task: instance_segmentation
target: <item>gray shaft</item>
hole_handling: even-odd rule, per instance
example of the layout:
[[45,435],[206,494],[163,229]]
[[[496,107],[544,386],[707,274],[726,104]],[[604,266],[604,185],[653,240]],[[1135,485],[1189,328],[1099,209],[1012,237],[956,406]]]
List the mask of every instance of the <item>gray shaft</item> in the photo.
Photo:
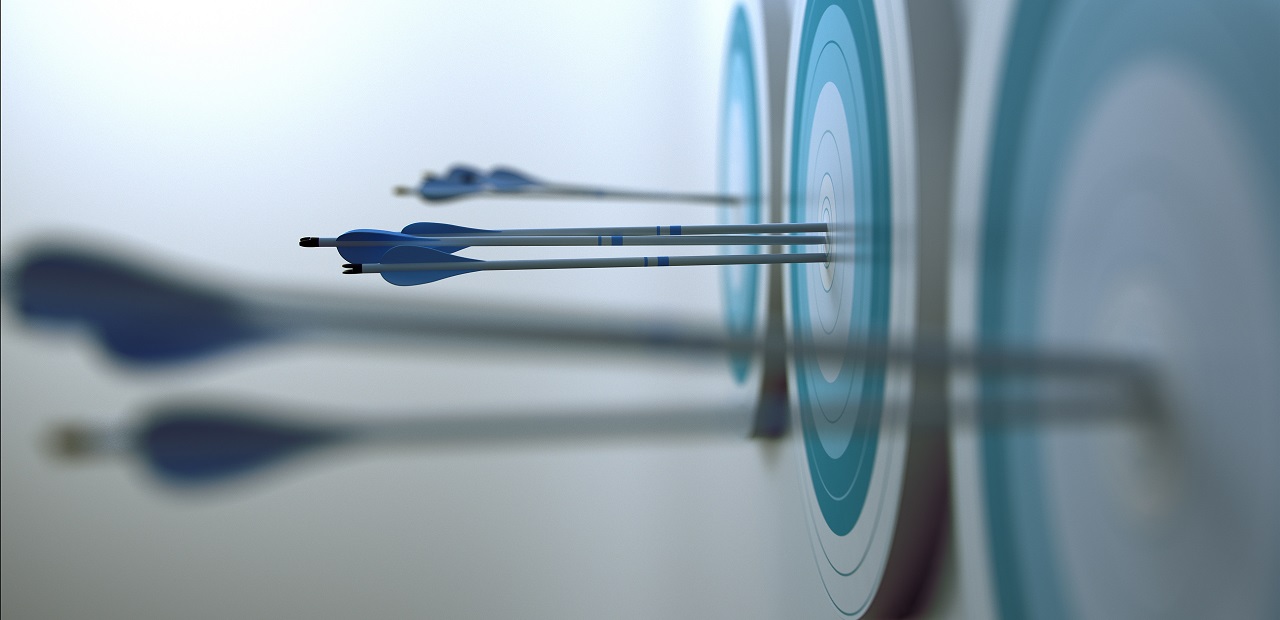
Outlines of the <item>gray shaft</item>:
[[[352,416],[343,421],[320,422],[300,413],[282,417],[272,411],[248,412],[249,416],[282,428],[330,431],[345,445],[462,447],[475,445],[550,443],[554,444],[666,440],[679,439],[738,440],[750,438],[752,408],[725,404],[654,403],[644,408],[593,410],[576,408],[522,412],[518,414],[485,412],[449,413],[427,411],[411,416],[388,418]],[[972,403],[963,404],[932,400],[905,402],[886,401],[881,425],[892,421],[892,416],[907,416],[912,427],[942,430],[953,426],[970,426],[988,429],[1085,424],[1123,420],[1142,423],[1140,404],[1118,391],[1096,393],[1079,395],[1048,394],[1027,397],[985,396]],[[83,458],[127,454],[137,449],[138,429],[121,426],[94,427],[71,424],[59,428],[57,448],[60,457]],[[228,420],[245,418],[246,411],[225,411]],[[880,433],[880,424],[864,428],[869,433]],[[997,415],[982,412],[996,406]]]
[[405,245],[424,247],[489,246],[685,246],[706,245],[751,246],[822,245],[829,243],[829,239],[822,235],[656,235],[631,236],[615,235],[533,236],[500,236],[476,235],[465,236],[421,237],[419,241],[403,240],[352,240],[332,239],[330,243],[321,245],[325,247],[391,247]]
[[550,411],[495,415],[489,414],[440,416],[425,415],[411,419],[353,422],[346,427],[348,437],[356,440],[374,443],[435,444],[463,444],[542,441],[557,442],[614,440],[637,440],[691,437],[746,439],[749,435],[751,412],[747,407],[712,407],[602,412],[586,411],[576,414]]
[[431,239],[459,236],[543,236],[608,235],[645,236],[735,234],[777,234],[800,233],[827,233],[828,225],[824,223],[805,222],[807,223],[769,223],[747,224],[697,225],[671,225],[608,227],[577,227],[557,228],[513,229],[488,232],[438,233],[430,235]]
[[[607,354],[647,353],[717,357],[735,353],[760,353],[790,356],[799,354],[839,356],[846,360],[885,364],[892,367],[917,366],[1018,376],[1087,379],[1113,379],[1151,386],[1155,378],[1150,367],[1141,360],[1103,352],[1034,348],[989,344],[973,346],[920,335],[908,342],[857,340],[831,345],[789,341],[783,338],[731,338],[718,323],[632,319],[562,309],[508,310],[462,304],[404,303],[389,299],[373,303],[369,299],[297,295],[282,296],[267,290],[263,294],[241,296],[242,316],[248,324],[288,332],[304,331],[317,334],[384,335],[396,343],[439,342],[469,346],[525,346],[536,344],[554,348],[584,350]],[[806,256],[782,254],[773,257]]]
[[[528,442],[622,441],[673,438],[747,439],[753,413],[750,407],[723,405],[690,406],[686,404],[655,403],[648,407],[624,410],[524,411],[516,415],[484,413],[440,415],[428,413],[410,418],[350,421],[345,427],[347,437],[373,443],[434,444],[458,444]],[[1088,424],[1115,420],[1144,421],[1142,405],[1121,389],[1096,389],[1077,394],[1052,393],[1019,396],[1006,394],[980,396],[976,402],[963,404],[929,399],[910,402],[885,402],[885,416],[908,416],[912,427],[942,429],[959,425],[992,429],[1034,426]],[[879,425],[866,428],[879,433]],[[999,414],[983,413],[990,407]]]
[[796,254],[773,254],[701,256],[591,258],[479,261],[468,262],[454,261],[436,263],[364,264],[361,269],[365,273],[420,271],[480,271],[615,268],[697,266],[804,263],[826,262],[829,256],[824,253],[800,253]]
[[706,203],[717,205],[738,205],[744,202],[743,197],[718,194],[632,190],[562,184],[529,185],[526,189],[491,192],[496,195],[527,197],[588,199],[608,199],[656,202]]

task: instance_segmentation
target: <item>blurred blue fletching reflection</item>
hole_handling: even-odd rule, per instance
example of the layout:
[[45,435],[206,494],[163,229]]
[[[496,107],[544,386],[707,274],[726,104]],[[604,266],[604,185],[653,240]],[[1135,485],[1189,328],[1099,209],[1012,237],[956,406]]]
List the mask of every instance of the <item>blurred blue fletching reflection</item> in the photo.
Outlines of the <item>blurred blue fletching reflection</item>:
[[230,413],[224,410],[189,409],[172,411],[149,422],[138,433],[136,440],[143,455],[155,474],[167,482],[185,485],[215,483],[270,465],[313,448],[324,446],[340,439],[343,433],[334,429],[275,421],[259,416]]
[[240,308],[234,299],[95,254],[69,249],[47,249],[31,254],[17,270],[16,289],[20,311],[30,319],[63,322],[84,322],[116,354],[135,362],[150,363],[179,361],[207,356],[226,348],[273,336],[271,331],[247,324],[240,315]]

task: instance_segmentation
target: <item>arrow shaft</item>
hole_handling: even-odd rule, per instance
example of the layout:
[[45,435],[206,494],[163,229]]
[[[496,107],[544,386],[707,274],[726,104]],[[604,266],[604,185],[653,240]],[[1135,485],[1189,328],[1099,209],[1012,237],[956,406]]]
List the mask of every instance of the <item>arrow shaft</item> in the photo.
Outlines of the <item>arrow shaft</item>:
[[492,271],[565,269],[700,266],[758,264],[814,263],[828,261],[827,253],[801,253],[797,254],[766,254],[710,256],[665,256],[643,257],[592,258],[474,261],[447,261],[435,263],[363,264],[356,273],[374,273],[428,271]]
[[631,236],[619,235],[529,236],[513,236],[475,235],[465,236],[422,237],[418,240],[357,240],[334,238],[319,238],[318,247],[393,247],[401,245],[411,245],[423,247],[496,246],[682,246],[705,245],[749,246],[822,245],[830,242],[824,235],[699,235],[657,236],[653,235]]
[[749,408],[720,406],[680,409],[619,411],[606,414],[595,412],[568,414],[560,412],[525,412],[518,415],[461,415],[394,420],[364,420],[343,426],[344,436],[356,441],[383,444],[452,444],[543,441],[617,440],[695,436],[746,439],[749,435],[751,412]]
[[735,234],[780,234],[803,233],[828,233],[827,223],[815,223],[771,223],[749,224],[648,226],[544,228],[532,229],[514,229],[485,232],[481,231],[458,233],[443,232],[423,235],[430,238],[441,238],[459,236],[609,236],[617,235],[630,236],[728,235]]
[[603,199],[666,202],[709,203],[723,205],[739,205],[745,200],[738,196],[718,194],[632,190],[565,184],[543,184],[522,187],[514,190],[497,190],[492,193],[506,195],[517,195],[529,197]]
[[[378,445],[444,445],[697,438],[749,439],[753,412],[750,407],[716,404],[700,406],[657,404],[645,409],[566,413],[562,410],[524,411],[516,415],[476,412],[466,415],[431,415],[402,419],[360,419],[333,427],[345,440]],[[1078,394],[981,394],[971,402],[958,403],[936,398],[907,400],[890,398],[884,404],[887,415],[882,424],[908,424],[913,427],[936,430],[961,425],[992,429],[1087,423],[1126,418],[1143,421],[1141,405],[1121,390],[1099,390]],[[872,433],[880,432],[879,425],[867,428]]]
[[247,302],[244,316],[262,327],[290,331],[302,330],[319,335],[381,337],[398,344],[418,342],[473,344],[477,342],[534,344],[616,354],[637,353],[718,356],[737,353],[791,356],[801,354],[839,357],[850,363],[881,363],[892,368],[931,368],[947,371],[966,371],[1014,377],[1113,382],[1124,389],[1154,398],[1159,396],[1159,377],[1143,360],[1099,352],[1031,348],[990,344],[969,346],[921,336],[912,342],[853,341],[837,344],[795,343],[779,338],[752,339],[733,338],[724,334],[722,325],[685,322],[629,320],[563,312],[503,312],[488,308],[463,306],[380,303],[353,300],[351,304],[326,303],[324,298],[268,303],[261,299]]

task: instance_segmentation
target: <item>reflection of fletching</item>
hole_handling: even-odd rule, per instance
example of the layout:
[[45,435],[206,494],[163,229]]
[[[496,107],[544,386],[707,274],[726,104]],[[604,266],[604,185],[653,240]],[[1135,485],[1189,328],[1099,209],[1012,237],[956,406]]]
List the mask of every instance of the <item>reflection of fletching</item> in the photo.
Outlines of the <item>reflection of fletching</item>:
[[109,349],[123,358],[138,361],[165,361],[201,357],[227,348],[275,336],[277,331],[255,324],[244,315],[235,297],[216,290],[194,286],[176,279],[128,267],[80,250],[49,250],[33,252],[15,274],[17,305],[26,317],[34,320],[77,323],[90,327]]

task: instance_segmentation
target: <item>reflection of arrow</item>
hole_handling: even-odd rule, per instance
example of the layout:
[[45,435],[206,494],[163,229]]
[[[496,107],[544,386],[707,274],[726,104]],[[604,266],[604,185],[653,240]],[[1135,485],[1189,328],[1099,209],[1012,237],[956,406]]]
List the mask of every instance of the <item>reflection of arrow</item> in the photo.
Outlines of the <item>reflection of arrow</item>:
[[[58,430],[56,447],[61,456],[79,458],[118,455],[138,455],[158,479],[173,486],[192,487],[229,481],[325,448],[417,446],[443,447],[506,443],[560,443],[692,438],[747,439],[752,415],[749,408],[724,406],[665,408],[626,411],[567,413],[563,410],[497,415],[480,412],[463,415],[381,419],[358,416],[327,420],[274,414],[228,406],[193,404],[163,408],[134,427],[93,428],[80,425],[64,425]],[[987,403],[999,405],[1000,416],[982,416],[975,410],[957,411],[940,402],[913,402],[910,424],[941,429],[958,424],[981,424],[985,427],[1088,423],[1121,419],[1141,411],[1121,394],[1102,389],[1068,397],[1002,398]],[[906,411],[890,403],[889,411]]]
[[[198,283],[190,275],[163,274],[138,262],[130,264],[116,255],[65,246],[38,248],[24,256],[17,268],[4,274],[5,296],[27,319],[49,323],[75,323],[87,327],[118,357],[135,362],[160,364],[195,359],[250,343],[302,336],[332,336],[406,344],[439,344],[523,346],[540,345],[551,350],[573,348],[598,354],[660,353],[721,359],[724,354],[755,352],[791,356],[796,346],[780,338],[747,339],[725,336],[723,325],[680,321],[632,320],[592,313],[526,308],[500,310],[493,307],[330,296],[266,289],[230,288]],[[1152,399],[1159,395],[1153,370],[1141,361],[1106,353],[1030,349],[992,343],[976,347],[919,336],[912,342],[853,341],[828,347],[811,343],[803,344],[804,355],[835,355],[846,361],[981,372],[1017,377],[1111,384]],[[434,252],[443,261],[459,263],[456,256]],[[823,255],[783,254],[770,256],[779,259]],[[435,252],[424,248],[405,248],[409,251]]]
[[380,273],[387,282],[400,286],[409,286],[425,284],[476,271],[659,267],[802,263],[827,262],[827,253],[767,254],[693,256],[540,259],[536,260],[503,260],[487,261],[456,256],[427,247],[397,246],[385,252],[378,263],[344,265],[346,274]]
[[174,485],[194,485],[226,481],[322,448],[366,446],[422,445],[444,446],[486,443],[546,441],[550,442],[616,440],[700,436],[744,439],[748,436],[750,412],[741,408],[697,409],[656,413],[636,410],[603,414],[526,413],[519,415],[475,414],[449,417],[431,416],[400,419],[371,420],[366,417],[352,417],[337,422],[267,414],[214,405],[194,405],[165,408],[132,428],[93,428],[71,425],[61,427],[56,446],[62,455],[73,457],[137,454],[161,480]]
[[742,197],[716,194],[710,194],[627,190],[568,184],[546,182],[510,168],[497,167],[487,174],[468,166],[455,166],[443,176],[428,174],[416,188],[400,186],[394,189],[397,195],[416,195],[428,202],[444,202],[466,197],[485,195],[500,195],[508,197],[576,198],[614,199],[640,201],[658,201],[704,203],[711,203],[719,205],[736,205],[742,202]]

